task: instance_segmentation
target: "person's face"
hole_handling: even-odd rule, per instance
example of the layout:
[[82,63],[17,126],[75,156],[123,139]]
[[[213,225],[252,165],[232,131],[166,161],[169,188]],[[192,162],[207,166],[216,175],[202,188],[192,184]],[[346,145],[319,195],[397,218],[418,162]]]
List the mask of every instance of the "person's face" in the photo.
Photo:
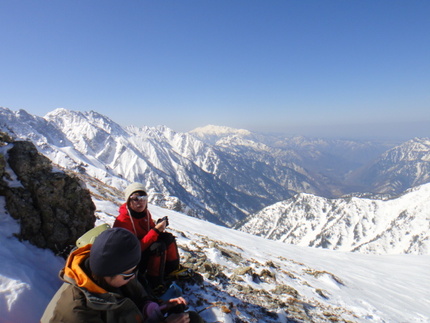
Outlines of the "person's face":
[[118,288],[125,285],[129,282],[136,277],[137,271],[137,265],[129,270],[126,271],[120,274],[113,276],[108,276],[104,277],[105,281],[111,286],[117,288]]
[[147,195],[143,195],[142,197],[142,193],[136,192],[131,195],[129,199],[129,206],[133,211],[138,212],[142,212],[146,209],[147,205]]

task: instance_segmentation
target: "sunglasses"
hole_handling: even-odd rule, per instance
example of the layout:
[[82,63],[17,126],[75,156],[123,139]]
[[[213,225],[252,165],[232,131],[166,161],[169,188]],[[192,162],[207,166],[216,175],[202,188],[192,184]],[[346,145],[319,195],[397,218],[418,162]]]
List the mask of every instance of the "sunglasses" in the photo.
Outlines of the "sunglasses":
[[123,273],[119,274],[119,275],[123,277],[124,280],[128,280],[134,277],[135,276],[136,276],[138,270],[137,268],[133,270],[133,272],[126,274]]
[[148,197],[147,195],[143,196],[139,196],[131,197],[130,200],[131,201],[135,202],[142,201],[140,202],[147,201]]

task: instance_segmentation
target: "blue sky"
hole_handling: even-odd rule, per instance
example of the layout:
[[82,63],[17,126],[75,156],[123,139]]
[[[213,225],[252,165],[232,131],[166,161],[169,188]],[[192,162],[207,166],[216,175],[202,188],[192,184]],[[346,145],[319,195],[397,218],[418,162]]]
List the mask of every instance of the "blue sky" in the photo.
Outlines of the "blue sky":
[[296,0],[227,0],[141,0],[119,1],[102,0],[68,1],[0,0],[0,105],[13,110],[22,109],[40,116],[60,107],[80,111],[94,110],[107,116],[122,125],[165,125],[177,131],[184,131],[210,124],[260,131],[319,136],[386,138],[430,136],[430,1],[362,0]]

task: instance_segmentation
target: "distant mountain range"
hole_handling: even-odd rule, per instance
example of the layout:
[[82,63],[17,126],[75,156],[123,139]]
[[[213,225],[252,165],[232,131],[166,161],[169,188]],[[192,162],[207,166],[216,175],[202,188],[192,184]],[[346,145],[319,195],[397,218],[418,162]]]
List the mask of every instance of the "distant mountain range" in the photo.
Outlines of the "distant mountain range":
[[379,200],[353,197],[332,199],[301,193],[290,199],[274,204],[251,216],[239,226],[239,230],[270,239],[303,246],[317,247],[345,251],[356,251],[367,253],[398,254],[402,253],[423,254],[430,254],[430,184],[426,184],[409,190],[397,198],[393,199]]
[[[55,110],[43,117],[32,115],[23,110],[13,111],[0,107],[0,129],[17,138],[34,142],[40,152],[62,167],[90,176],[120,190],[124,189],[129,182],[140,181],[146,185],[152,203],[219,224],[230,226],[243,225],[242,229],[252,227],[255,233],[267,236],[266,227],[255,228],[255,214],[260,215],[280,203],[297,205],[297,209],[313,211],[323,201],[332,208],[338,205],[332,201],[343,201],[342,196],[360,196],[372,199],[397,196],[407,189],[429,182],[430,139],[416,138],[403,143],[317,139],[253,133],[246,130],[215,126],[208,126],[185,133],[179,133],[164,126],[152,127],[122,127],[105,116],[93,111],[79,112],[62,109]],[[328,232],[320,230],[312,234],[322,236],[307,240],[302,237],[283,239],[290,242],[331,248],[365,250],[371,249],[369,242],[365,244],[364,235],[349,244],[341,243],[328,237]],[[277,208],[272,217],[278,217],[285,212]],[[270,238],[280,239],[282,233],[275,233]],[[404,251],[422,250],[416,245]],[[319,219],[321,214],[308,214]],[[335,209],[329,216],[336,216]],[[249,219],[250,225],[244,224]]]
[[347,177],[348,181],[365,188],[368,192],[398,194],[412,187],[430,182],[430,138],[415,138],[392,148],[385,152],[375,160],[356,170]]

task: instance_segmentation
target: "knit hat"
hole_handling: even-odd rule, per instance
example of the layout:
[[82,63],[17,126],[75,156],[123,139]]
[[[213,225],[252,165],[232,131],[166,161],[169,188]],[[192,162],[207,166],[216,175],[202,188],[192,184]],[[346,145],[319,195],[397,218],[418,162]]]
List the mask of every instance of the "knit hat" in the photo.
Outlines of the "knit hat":
[[117,275],[134,267],[140,262],[141,254],[141,250],[140,243],[136,236],[128,230],[123,228],[116,227],[104,231],[97,237],[91,247],[89,260],[92,273],[100,277]]
[[143,184],[135,182],[131,184],[125,189],[125,194],[124,194],[126,202],[129,198],[134,192],[141,191],[142,191],[146,193],[146,190]]

